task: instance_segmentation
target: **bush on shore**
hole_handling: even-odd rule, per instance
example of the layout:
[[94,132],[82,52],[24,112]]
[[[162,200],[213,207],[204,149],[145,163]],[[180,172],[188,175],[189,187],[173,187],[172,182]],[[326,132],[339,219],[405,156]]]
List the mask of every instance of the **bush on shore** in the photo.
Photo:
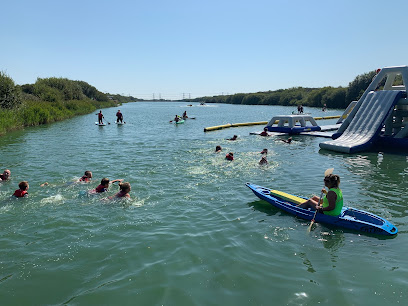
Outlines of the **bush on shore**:
[[70,118],[76,116],[90,113],[100,108],[116,106],[117,102],[108,98],[106,94],[100,92],[94,87],[83,81],[73,81],[63,78],[59,78],[37,79],[36,84],[26,84],[21,86],[15,85],[13,80],[3,72],[0,72],[0,135],[4,134],[10,131],[30,126],[50,123]]

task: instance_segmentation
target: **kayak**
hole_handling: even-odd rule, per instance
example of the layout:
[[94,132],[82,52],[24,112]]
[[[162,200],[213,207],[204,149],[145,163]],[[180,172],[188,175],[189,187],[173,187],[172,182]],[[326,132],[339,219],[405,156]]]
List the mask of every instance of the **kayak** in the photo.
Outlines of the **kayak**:
[[320,213],[316,213],[316,217],[314,211],[295,206],[303,202],[308,199],[299,197],[279,191],[274,190],[250,183],[246,183],[246,186],[250,188],[257,197],[289,213],[304,219],[309,220],[313,219],[318,223],[322,223],[334,225],[340,227],[368,233],[383,235],[395,235],[398,233],[398,229],[390,222],[374,214],[361,210],[349,207],[343,207],[341,214],[338,216],[331,216]]
[[97,122],[95,122],[95,125],[102,126],[106,126],[106,123],[103,123],[101,124]]
[[179,124],[185,123],[184,122],[184,120],[180,120],[174,123]]

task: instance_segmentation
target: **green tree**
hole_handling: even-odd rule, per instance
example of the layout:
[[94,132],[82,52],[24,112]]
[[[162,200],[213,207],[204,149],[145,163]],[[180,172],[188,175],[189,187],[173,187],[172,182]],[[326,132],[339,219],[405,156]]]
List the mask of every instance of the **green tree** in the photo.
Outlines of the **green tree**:
[[0,108],[6,109],[10,109],[14,108],[18,106],[22,103],[21,97],[21,93],[20,89],[16,86],[13,80],[7,75],[4,72],[0,71]]

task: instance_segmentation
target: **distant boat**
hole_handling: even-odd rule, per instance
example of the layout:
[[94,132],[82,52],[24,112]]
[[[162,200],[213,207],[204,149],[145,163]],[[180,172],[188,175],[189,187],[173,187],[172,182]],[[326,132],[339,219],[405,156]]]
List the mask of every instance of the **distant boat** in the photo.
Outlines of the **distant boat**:
[[206,105],[206,103],[204,102],[200,102],[200,105]]

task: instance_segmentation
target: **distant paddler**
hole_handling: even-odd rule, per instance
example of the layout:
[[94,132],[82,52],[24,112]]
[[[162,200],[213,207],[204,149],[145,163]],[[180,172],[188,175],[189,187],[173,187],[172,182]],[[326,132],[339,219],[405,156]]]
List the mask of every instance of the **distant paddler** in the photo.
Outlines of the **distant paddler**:
[[[123,123],[123,115],[119,109],[116,114],[117,120],[116,118],[116,123]],[[125,121],[124,123],[126,123]]]

